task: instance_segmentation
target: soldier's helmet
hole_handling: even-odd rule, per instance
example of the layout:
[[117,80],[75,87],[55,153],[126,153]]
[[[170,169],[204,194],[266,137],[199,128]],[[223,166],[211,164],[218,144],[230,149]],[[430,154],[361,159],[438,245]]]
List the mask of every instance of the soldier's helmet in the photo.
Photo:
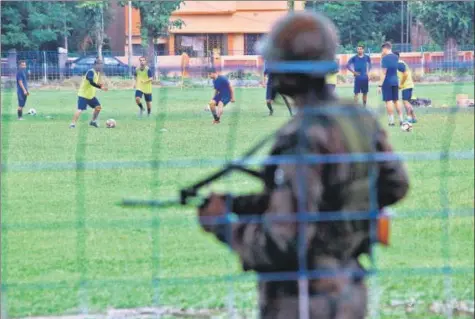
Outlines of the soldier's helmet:
[[[278,20],[274,25],[270,33],[258,44],[257,49],[266,62],[299,61],[323,61],[334,62],[339,40],[336,28],[332,21],[320,14],[309,12],[295,12],[287,15]],[[274,79],[273,83],[278,92],[292,96],[297,93],[310,89],[315,85],[324,86],[323,75],[299,74],[299,72],[284,73],[272,72]],[[320,79],[316,84],[314,79]]]

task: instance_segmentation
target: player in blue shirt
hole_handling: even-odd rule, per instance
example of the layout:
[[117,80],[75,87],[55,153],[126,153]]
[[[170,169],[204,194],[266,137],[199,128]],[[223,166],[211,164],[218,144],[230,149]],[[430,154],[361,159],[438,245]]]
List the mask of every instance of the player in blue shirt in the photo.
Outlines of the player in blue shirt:
[[266,103],[269,110],[269,116],[273,116],[273,109],[272,104],[275,99],[277,95],[277,91],[272,87],[273,77],[271,76],[273,75],[268,72],[267,68],[265,68],[264,73],[265,76],[267,76],[266,91]]
[[389,123],[389,126],[395,126],[394,121],[394,111],[393,106],[395,107],[399,117],[400,125],[403,123],[403,115],[402,110],[399,104],[399,91],[399,81],[397,71],[398,71],[399,57],[392,52],[392,44],[386,41],[382,46],[382,59],[381,63],[382,71],[378,93],[382,93],[382,98],[386,105]]
[[29,96],[28,85],[26,66],[26,61],[20,61],[19,64],[19,68],[16,75],[17,96],[18,98],[18,108],[17,110],[18,120],[23,120],[23,108],[26,104],[27,98]]
[[357,48],[357,55],[354,55],[349,61],[347,65],[347,69],[353,74],[355,78],[354,85],[354,99],[357,104],[358,102],[358,97],[361,92],[363,104],[366,108],[367,100],[367,96],[369,88],[369,79],[368,74],[371,69],[371,60],[369,56],[364,54],[364,45],[359,45]]
[[230,102],[235,103],[234,95],[234,91],[229,81],[225,76],[219,75],[214,68],[210,68],[208,72],[211,79],[213,79],[213,84],[215,91],[214,97],[212,99],[209,104],[212,114],[214,119],[213,124],[219,124],[223,112],[223,108]]

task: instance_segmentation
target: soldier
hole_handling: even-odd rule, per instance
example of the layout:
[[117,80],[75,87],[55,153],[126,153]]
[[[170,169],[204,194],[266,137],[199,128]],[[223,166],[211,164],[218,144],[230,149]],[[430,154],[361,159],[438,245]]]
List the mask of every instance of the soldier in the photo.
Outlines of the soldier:
[[[404,197],[408,189],[408,178],[402,164],[395,160],[364,162],[305,163],[296,161],[295,157],[305,155],[342,155],[381,152],[392,153],[385,131],[368,109],[358,107],[353,101],[346,103],[336,101],[325,87],[325,75],[291,74],[273,72],[275,88],[278,92],[292,97],[298,110],[297,115],[278,132],[270,156],[294,155],[294,161],[265,166],[262,173],[265,186],[262,193],[236,197],[214,194],[198,209],[199,219],[203,228],[231,247],[239,256],[245,270],[255,270],[259,276],[259,305],[261,318],[285,319],[300,318],[331,319],[358,319],[366,316],[367,293],[364,281],[364,271],[357,261],[359,255],[370,252],[369,219],[329,221],[296,220],[297,216],[322,217],[338,213],[348,217],[356,212],[367,213],[395,203]],[[326,18],[311,12],[299,12],[280,18],[261,48],[264,60],[273,62],[297,60],[302,61],[334,61],[338,40],[334,25]],[[218,223],[230,212],[240,217],[233,223]],[[241,215],[260,215],[262,223],[252,221]],[[276,277],[269,277],[272,273],[287,274]],[[302,280],[300,274],[307,274],[307,280]],[[372,184],[371,172],[376,173]]]

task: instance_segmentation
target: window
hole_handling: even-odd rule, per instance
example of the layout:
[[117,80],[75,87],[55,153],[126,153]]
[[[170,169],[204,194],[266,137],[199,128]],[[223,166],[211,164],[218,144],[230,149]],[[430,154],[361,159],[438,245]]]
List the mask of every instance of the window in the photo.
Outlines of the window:
[[175,35],[175,54],[180,55],[183,53],[187,53],[191,57],[210,57],[215,49],[222,55],[227,54],[227,44],[226,42],[227,38],[222,34],[184,34],[182,35]]
[[245,34],[244,39],[244,54],[247,55],[257,55],[256,49],[256,45],[259,40],[265,35],[263,34]]

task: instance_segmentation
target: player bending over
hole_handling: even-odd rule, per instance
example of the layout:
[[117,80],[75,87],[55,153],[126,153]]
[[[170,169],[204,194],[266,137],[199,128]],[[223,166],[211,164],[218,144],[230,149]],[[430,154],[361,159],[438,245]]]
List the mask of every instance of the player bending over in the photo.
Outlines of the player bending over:
[[411,123],[416,123],[417,121],[415,113],[413,107],[410,102],[412,98],[412,94],[414,87],[414,83],[412,77],[412,73],[409,67],[400,57],[399,52],[393,52],[399,58],[398,69],[399,87],[402,91],[402,98],[404,106],[406,111],[407,117],[407,121]]
[[18,108],[17,110],[18,120],[23,120],[23,109],[26,104],[27,98],[29,95],[27,79],[26,66],[26,62],[24,61],[20,61],[19,64],[19,69],[16,75],[17,96],[18,100]]
[[391,51],[392,47],[391,42],[385,42],[382,46],[382,73],[378,93],[382,93],[382,98],[386,105],[387,115],[388,113],[389,126],[395,126],[394,119],[394,113],[393,106],[395,107],[399,117],[400,125],[403,123],[403,114],[398,101],[399,99],[398,95],[399,83],[397,74],[398,66],[398,56]]
[[140,110],[138,115],[142,116],[144,108],[141,101],[143,95],[146,101],[147,111],[149,117],[151,113],[152,101],[152,85],[153,75],[151,69],[147,65],[147,61],[145,57],[140,57],[140,68],[136,69],[134,74],[135,78],[135,83],[134,88],[136,89],[135,94],[135,100]]
[[367,96],[369,89],[369,79],[368,74],[371,68],[371,60],[369,56],[364,54],[364,45],[358,45],[357,50],[357,55],[354,55],[349,61],[347,65],[347,69],[353,74],[355,78],[354,85],[354,99],[357,104],[359,99],[359,94],[362,93],[362,98],[363,104],[366,108],[367,100]]
[[99,81],[100,79],[100,73],[102,69],[102,60],[96,57],[93,68],[89,70],[83,78],[78,92],[78,99],[77,110],[73,116],[72,122],[69,127],[71,128],[75,128],[78,119],[82,112],[86,110],[88,105],[94,109],[92,121],[88,124],[97,128],[98,128],[97,119],[99,114],[101,110],[101,106],[96,96],[96,88],[108,91]]
[[209,104],[210,108],[212,114],[214,119],[213,124],[219,124],[223,112],[223,108],[230,102],[235,103],[234,95],[234,91],[229,81],[226,77],[222,75],[218,75],[215,69],[210,68],[208,72],[211,79],[213,79],[213,84],[215,91],[214,97],[212,99]]

